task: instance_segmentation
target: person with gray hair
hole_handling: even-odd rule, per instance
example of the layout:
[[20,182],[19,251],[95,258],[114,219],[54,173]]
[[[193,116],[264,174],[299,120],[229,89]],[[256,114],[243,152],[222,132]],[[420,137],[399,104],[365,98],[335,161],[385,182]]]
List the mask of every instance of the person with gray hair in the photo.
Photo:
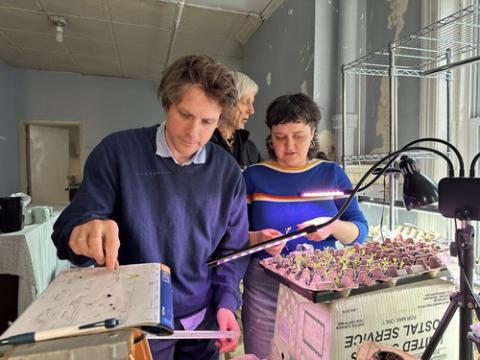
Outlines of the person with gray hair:
[[234,72],[232,73],[237,91],[239,100],[237,104],[231,112],[222,113],[218,126],[211,139],[212,142],[220,146],[232,155],[236,159],[242,170],[251,165],[262,161],[260,153],[256,146],[249,138],[249,133],[245,128],[249,118],[255,112],[253,107],[254,99],[258,91],[258,85],[248,76],[240,72]]

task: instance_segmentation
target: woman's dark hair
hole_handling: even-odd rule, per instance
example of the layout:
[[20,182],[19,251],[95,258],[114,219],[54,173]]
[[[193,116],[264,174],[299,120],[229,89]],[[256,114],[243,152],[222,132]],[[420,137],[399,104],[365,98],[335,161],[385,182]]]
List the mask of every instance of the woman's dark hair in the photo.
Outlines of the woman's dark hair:
[[[308,96],[302,93],[298,93],[294,94],[289,94],[278,97],[269,104],[266,114],[266,124],[271,131],[273,126],[276,125],[292,123],[303,123],[310,126],[315,131],[313,139],[307,155],[309,159],[315,158],[318,151],[319,146],[316,132],[318,124],[321,118],[321,114],[317,104]],[[266,139],[266,146],[269,154],[272,159],[276,158],[271,141],[271,135],[268,135]]]

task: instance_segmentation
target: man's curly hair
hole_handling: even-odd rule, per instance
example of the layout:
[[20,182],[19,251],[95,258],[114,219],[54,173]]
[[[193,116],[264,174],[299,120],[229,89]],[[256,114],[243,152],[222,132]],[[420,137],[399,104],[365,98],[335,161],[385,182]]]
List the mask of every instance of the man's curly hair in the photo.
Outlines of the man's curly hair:
[[179,58],[166,69],[157,92],[157,96],[161,101],[163,107],[167,112],[171,105],[180,102],[185,90],[190,86],[199,86],[206,94],[210,98],[216,100],[222,108],[223,112],[228,113],[237,103],[238,99],[238,95],[232,74],[225,66],[206,55],[190,55]]

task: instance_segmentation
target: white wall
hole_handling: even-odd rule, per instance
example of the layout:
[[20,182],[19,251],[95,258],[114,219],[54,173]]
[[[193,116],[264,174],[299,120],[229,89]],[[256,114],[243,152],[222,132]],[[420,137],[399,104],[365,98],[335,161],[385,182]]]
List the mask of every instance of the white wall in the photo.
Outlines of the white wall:
[[157,82],[152,81],[96,76],[86,76],[78,74],[13,68],[4,64],[0,64],[0,133],[0,162],[1,166],[0,187],[0,196],[19,191],[20,187],[18,157],[18,123],[29,120],[79,121],[83,124],[84,136],[84,151],[85,157],[101,139],[109,133],[123,129],[153,125],[164,119],[164,114],[156,95]]
[[86,76],[78,74],[46,71],[27,70],[18,70],[16,95],[17,99],[15,113],[17,121],[34,120],[42,120],[81,121],[84,127],[84,145],[87,153],[104,137],[109,133],[123,129],[153,125],[163,119],[163,111],[159,102],[156,97],[156,83],[152,81],[95,76]]
[[[287,0],[256,32],[245,45],[243,71],[257,82],[259,86],[259,91],[255,100],[255,113],[248,123],[247,128],[251,133],[250,137],[256,144],[264,157],[266,157],[265,138],[269,132],[265,124],[265,114],[267,106],[274,98],[287,93],[303,92],[313,96],[314,41],[315,9],[315,1],[307,0]],[[321,106],[331,102],[325,97],[325,104],[320,104],[324,113],[329,105]],[[329,51],[330,44],[325,44],[325,51]],[[332,13],[326,13],[326,17],[333,16]]]
[[16,120],[14,113],[15,89],[16,70],[0,62],[0,196],[7,196],[14,192],[18,192],[20,188],[17,142],[18,140]]

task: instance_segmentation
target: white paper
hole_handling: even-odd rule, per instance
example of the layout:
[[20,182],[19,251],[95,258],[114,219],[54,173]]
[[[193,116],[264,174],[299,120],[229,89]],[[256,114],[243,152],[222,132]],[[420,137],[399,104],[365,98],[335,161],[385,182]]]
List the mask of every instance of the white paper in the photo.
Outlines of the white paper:
[[59,274],[50,285],[31,306],[2,334],[1,338],[7,337],[28,332],[55,329],[100,321],[111,318],[117,318],[120,323],[118,327],[133,327],[141,325],[157,325],[160,321],[160,283],[161,265],[157,263],[119,266],[115,271],[108,271],[104,268],[81,268],[66,270]]

